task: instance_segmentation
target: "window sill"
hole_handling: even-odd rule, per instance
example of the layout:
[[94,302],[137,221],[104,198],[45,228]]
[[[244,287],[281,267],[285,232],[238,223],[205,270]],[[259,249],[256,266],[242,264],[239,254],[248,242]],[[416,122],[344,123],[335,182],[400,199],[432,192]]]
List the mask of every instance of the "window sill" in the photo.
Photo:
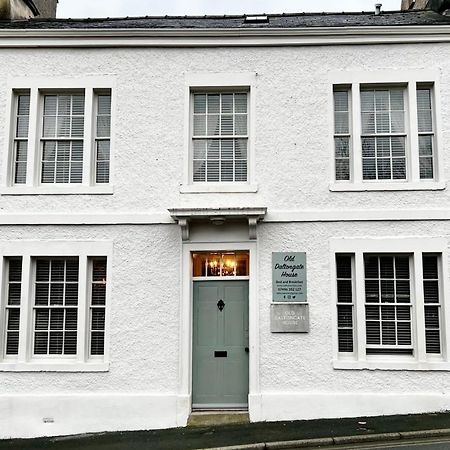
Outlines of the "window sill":
[[382,360],[384,361],[375,361],[337,360],[333,361],[333,369],[356,370],[361,370],[365,369],[372,370],[393,370],[416,371],[450,371],[450,363],[439,358],[432,361],[421,361],[421,362],[411,359],[408,361],[404,360],[390,361]]
[[113,186],[109,185],[105,186],[43,186],[36,187],[18,186],[4,187],[0,188],[0,195],[112,195],[114,192]]
[[46,361],[36,361],[32,362],[23,363],[15,362],[0,362],[0,372],[105,372],[109,371],[109,363],[101,362],[88,362],[84,363],[76,362],[68,362],[56,361],[52,362]]
[[444,190],[446,187],[446,182],[442,181],[437,182],[433,181],[431,182],[376,182],[354,183],[331,183],[329,187],[330,191],[337,192],[343,192],[352,191],[356,192],[369,191],[411,191],[434,190]]
[[197,183],[193,184],[186,184],[180,185],[180,193],[255,193],[259,190],[257,184],[243,183]]

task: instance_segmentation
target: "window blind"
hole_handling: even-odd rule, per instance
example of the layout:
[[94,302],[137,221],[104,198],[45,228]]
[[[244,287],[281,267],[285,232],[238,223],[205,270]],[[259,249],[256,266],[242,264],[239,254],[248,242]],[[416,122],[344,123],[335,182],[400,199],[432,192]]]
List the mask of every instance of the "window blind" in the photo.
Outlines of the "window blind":
[[111,133],[111,93],[107,94],[97,94],[96,138],[95,140],[96,152],[96,169],[95,180],[97,184],[109,183],[110,175],[110,155]]
[[193,182],[246,182],[248,166],[248,93],[193,93],[193,137],[192,141],[193,177]]
[[398,88],[384,89],[363,89],[360,94],[361,98],[362,151],[363,175],[363,180],[403,180],[407,179],[406,158],[405,106],[404,97],[404,89]]
[[26,184],[27,168],[28,140],[29,128],[30,104],[30,93],[25,94],[16,94],[16,115],[15,128],[14,151],[14,184]]
[[431,89],[427,88],[417,89],[417,106],[419,141],[419,155],[420,179],[434,179],[434,138],[433,125],[432,102]]
[[365,281],[366,343],[367,354],[396,354],[401,353],[412,354],[412,308],[410,288],[410,279],[409,256],[405,255],[396,256],[365,254],[364,259]]
[[22,281],[22,258],[6,258],[7,268],[7,302],[5,306],[6,332],[5,355],[17,355],[19,347],[20,314]]
[[438,258],[436,255],[428,254],[423,254],[423,278],[425,318],[425,327],[426,349],[426,353],[437,354],[441,353],[440,330],[440,306],[439,283]]
[[350,255],[336,254],[337,288],[337,311],[338,333],[338,351],[343,352],[350,353],[354,351],[354,339],[353,310],[354,306],[353,283],[352,256]]
[[33,350],[35,355],[76,355],[77,345],[78,301],[78,287],[79,267],[78,258],[37,258],[35,266],[35,297],[33,310],[34,318],[34,328],[33,332],[34,340]]
[[350,123],[349,90],[334,90],[334,124],[335,160],[335,178],[337,181],[350,180]]
[[92,267],[91,292],[90,313],[90,354],[93,356],[104,355],[105,339],[106,296],[107,270],[107,258],[93,258],[91,263]]
[[82,183],[83,155],[84,121],[85,99],[84,94],[51,94],[44,96],[43,125],[41,143],[42,141],[42,164],[41,183]]

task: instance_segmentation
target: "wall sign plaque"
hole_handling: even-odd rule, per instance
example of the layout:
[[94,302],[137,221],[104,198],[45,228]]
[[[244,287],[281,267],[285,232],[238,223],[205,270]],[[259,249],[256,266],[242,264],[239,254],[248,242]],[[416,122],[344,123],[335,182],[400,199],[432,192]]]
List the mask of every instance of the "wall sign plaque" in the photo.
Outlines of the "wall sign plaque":
[[288,303],[284,304],[271,304],[271,333],[309,333],[309,305],[305,303],[303,304],[297,304]]
[[306,253],[302,252],[274,252],[272,255],[272,275],[273,297],[273,302],[306,302]]

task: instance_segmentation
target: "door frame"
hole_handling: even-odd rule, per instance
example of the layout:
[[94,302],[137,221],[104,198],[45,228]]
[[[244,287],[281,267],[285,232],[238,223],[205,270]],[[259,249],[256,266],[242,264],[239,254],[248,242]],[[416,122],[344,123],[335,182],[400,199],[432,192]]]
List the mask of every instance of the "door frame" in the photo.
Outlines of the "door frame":
[[201,251],[235,251],[244,250],[249,252],[249,263],[250,267],[248,280],[249,286],[248,298],[249,312],[249,397],[248,401],[250,418],[252,414],[252,406],[251,397],[260,395],[259,366],[259,308],[257,292],[257,242],[215,242],[213,243],[182,243],[182,258],[181,265],[182,285],[180,303],[179,366],[178,381],[178,398],[177,417],[180,424],[186,423],[188,417],[192,410],[192,352],[193,330],[193,297],[192,252]]

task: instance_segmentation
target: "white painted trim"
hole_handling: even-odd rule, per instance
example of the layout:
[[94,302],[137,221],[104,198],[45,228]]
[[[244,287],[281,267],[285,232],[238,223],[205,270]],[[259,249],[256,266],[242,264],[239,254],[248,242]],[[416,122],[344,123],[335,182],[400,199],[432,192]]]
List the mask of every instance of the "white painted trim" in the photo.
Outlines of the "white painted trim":
[[[13,161],[13,153],[14,155],[13,143],[15,131],[15,119],[14,119],[17,101],[14,92],[8,88],[7,93],[5,116],[4,141],[3,167],[2,174],[4,183],[6,183],[13,178],[12,170],[14,162]],[[27,161],[27,183],[28,181],[28,167],[29,165]],[[30,96],[30,113],[31,111],[31,94]]]
[[[417,100],[417,84],[416,79],[413,78],[408,81],[405,106],[405,130],[407,134],[406,140],[407,162],[407,180],[415,182],[420,185],[421,183],[420,174],[419,151]],[[437,160],[433,157],[434,164],[433,170],[436,170]],[[434,110],[434,101],[431,106]]]
[[432,90],[432,110],[434,123],[433,124],[434,135],[435,137],[434,142],[435,146],[434,159],[435,179],[437,180],[444,179],[445,173],[444,157],[445,149],[443,137],[443,128],[442,108],[441,95],[442,97],[441,80],[441,76],[435,78]]
[[217,242],[211,243],[182,243],[181,263],[182,285],[180,303],[180,327],[179,350],[179,376],[178,395],[186,400],[177,405],[177,416],[180,423],[186,421],[191,411],[192,385],[192,340],[193,298],[192,285],[193,281],[192,274],[192,262],[191,253],[195,251],[219,251],[248,250],[250,258],[249,299],[249,409],[250,418],[254,413],[257,417],[257,412],[252,410],[251,396],[259,395],[260,391],[259,376],[259,309],[257,283],[258,271],[257,242],[249,242],[221,243]]
[[47,185],[42,185],[34,187],[25,187],[20,185],[0,188],[0,195],[5,196],[11,195],[16,196],[20,196],[29,195],[33,196],[38,195],[110,195],[114,194],[114,189],[112,185],[105,185],[85,186],[78,184],[68,184],[67,186],[63,185],[57,185],[53,186]]
[[[19,349],[17,359],[17,364],[26,364],[30,356],[29,349],[31,346],[31,334],[30,330],[32,321],[32,315],[31,300],[29,303],[30,292],[32,292],[32,278],[34,273],[30,255],[22,255],[22,262],[21,293],[20,314],[19,337]],[[8,363],[5,353],[3,359],[0,359],[0,362]],[[3,260],[6,255],[4,254],[0,256]],[[4,286],[3,291],[6,296],[6,290]],[[5,287],[6,285],[6,276],[5,278]]]
[[[362,222],[385,221],[450,221],[450,208],[434,208],[432,209],[400,209],[396,210],[388,209],[384,210],[360,209],[337,210],[333,209],[323,210],[268,210],[267,215],[258,223],[297,223],[320,222]],[[41,212],[23,213],[6,213],[0,214],[0,225],[137,225],[175,225],[174,220],[168,212],[135,212],[90,213],[86,212],[78,213],[56,213],[52,212],[46,213]]]
[[18,90],[23,89],[67,89],[71,90],[82,89],[113,89],[115,86],[115,76],[109,75],[94,76],[84,75],[82,76],[49,76],[41,77],[37,76],[27,77],[18,77],[8,76],[8,89],[14,89]]
[[[433,181],[418,181],[414,182],[402,181],[395,182],[395,181],[388,182],[378,181],[366,181],[358,183],[344,182],[335,182],[330,184],[329,187],[330,191],[339,192],[345,192],[384,191],[416,191],[439,190],[445,190],[448,184],[444,181],[437,182]],[[355,155],[355,160],[358,159],[358,155]]]
[[448,239],[441,237],[420,236],[408,237],[403,237],[391,236],[393,237],[369,238],[334,238],[330,239],[330,248],[333,253],[354,253],[359,251],[363,253],[412,253],[416,252],[435,253],[441,253],[447,249],[448,243]]
[[354,83],[361,84],[386,84],[401,83],[405,85],[410,81],[416,81],[428,83],[433,83],[441,77],[441,73],[439,69],[420,69],[408,70],[398,69],[396,70],[385,70],[363,71],[359,70],[337,71],[331,71],[328,76],[329,80],[332,84],[345,84],[350,85]]
[[81,372],[105,372],[109,371],[109,363],[105,362],[80,362],[72,361],[74,362],[51,361],[47,360],[42,362],[38,362],[34,360],[31,362],[20,362],[14,363],[6,361],[0,363],[0,372],[70,372],[74,373]]
[[10,240],[6,241],[0,241],[0,256],[60,256],[76,256],[85,254],[90,257],[95,256],[105,256],[109,257],[112,253],[113,241],[97,241],[67,240]]
[[13,30],[9,29],[0,30],[0,47],[12,48],[19,47],[161,47],[205,47],[246,46],[345,45],[404,43],[433,43],[450,41],[450,26],[446,25],[435,26],[431,25],[417,26],[405,25],[407,26],[360,26],[338,27],[280,28],[252,29],[248,28],[230,29],[80,29],[63,30],[45,29],[38,30],[26,29]]
[[[355,278],[354,282],[355,286],[355,298],[353,299],[355,320],[354,321],[354,335],[355,339],[353,356],[361,362],[365,362],[366,358],[366,330],[365,307],[365,303],[357,300],[365,298],[364,277],[364,267],[363,252],[361,250],[355,251],[354,262],[354,268],[355,266],[354,274]],[[337,296],[333,302],[335,306],[337,303]],[[335,274],[333,278],[337,278]]]
[[94,160],[93,155],[95,138],[94,131],[94,106],[95,97],[93,88],[89,87],[84,89],[85,100],[84,123],[83,150],[82,185],[87,188],[94,184],[93,181],[94,176],[93,175],[94,170],[92,170]]
[[185,75],[185,86],[190,88],[199,89],[203,88],[207,89],[215,87],[220,88],[247,88],[255,84],[257,75],[257,73],[249,72],[205,72],[197,73],[187,72]]
[[[184,145],[183,168],[182,184],[180,184],[180,193],[244,193],[257,192],[258,187],[255,181],[256,160],[255,150],[256,114],[256,95],[257,73],[245,72],[230,73],[224,72],[214,72],[192,73],[185,73],[184,114]],[[248,179],[246,183],[229,182],[219,183],[194,183],[192,180],[192,129],[193,125],[192,114],[192,91],[198,89],[215,89],[213,88],[222,89],[226,88],[239,89],[245,89],[248,93],[249,98],[248,109],[248,144],[247,163]]]
[[333,361],[333,369],[343,369],[341,370],[352,369],[361,370],[365,369],[374,370],[387,370],[410,371],[450,371],[450,363],[446,361],[417,361],[412,358],[412,361],[355,361],[341,359]]
[[[362,147],[361,136],[362,132],[361,123],[361,109],[360,84],[352,79],[350,96],[351,100],[351,124],[349,124],[349,131],[351,132],[350,139],[350,147],[351,175],[350,179],[353,186],[362,183],[363,176],[362,171]],[[344,185],[350,184],[346,182],[336,182],[336,186],[340,187]]]
[[[257,184],[237,183],[231,183],[198,183],[184,184],[180,185],[180,193],[254,193],[258,191],[258,187]],[[187,165],[191,166],[190,161]]]

